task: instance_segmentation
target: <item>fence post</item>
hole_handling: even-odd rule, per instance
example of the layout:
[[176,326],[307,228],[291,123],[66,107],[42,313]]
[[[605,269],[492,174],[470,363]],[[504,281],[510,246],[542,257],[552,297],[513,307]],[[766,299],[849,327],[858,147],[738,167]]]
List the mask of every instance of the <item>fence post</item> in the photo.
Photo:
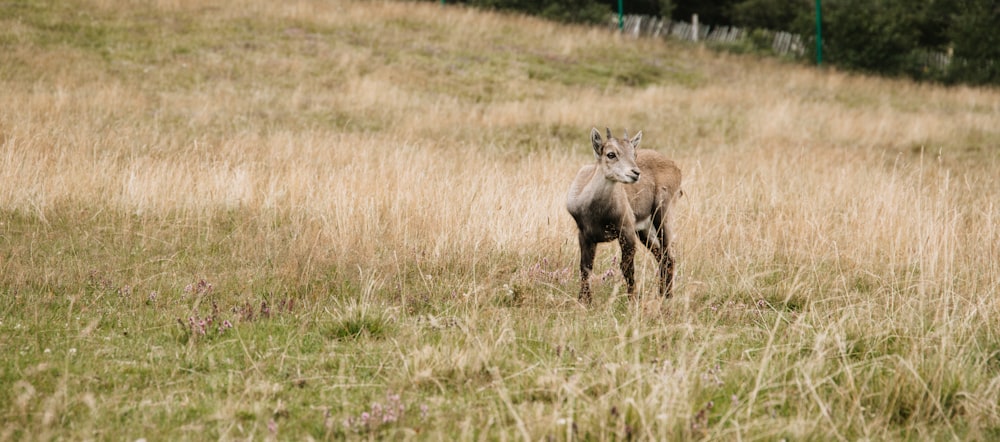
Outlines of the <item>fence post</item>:
[[692,18],[692,34],[693,38],[692,38],[694,42],[698,42],[699,38],[699,30],[698,15],[693,13]]

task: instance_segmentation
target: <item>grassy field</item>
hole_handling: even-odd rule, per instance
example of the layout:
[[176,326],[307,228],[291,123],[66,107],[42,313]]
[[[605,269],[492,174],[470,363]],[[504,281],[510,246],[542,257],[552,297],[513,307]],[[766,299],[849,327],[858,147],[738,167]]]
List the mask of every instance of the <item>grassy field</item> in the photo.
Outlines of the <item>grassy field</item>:
[[[988,440],[1000,434],[1000,91],[870,78],[658,41],[628,39],[611,32],[429,3],[331,0],[162,0],[147,2],[14,0],[0,6],[0,440],[408,439],[761,440]],[[675,159],[686,175],[675,219],[678,274],[673,299],[657,299],[655,265],[644,250],[637,265],[641,301],[627,301],[611,245],[599,248],[593,305],[578,305],[576,233],[563,203],[577,168],[593,160],[587,135],[592,127],[644,132],[643,144]]]

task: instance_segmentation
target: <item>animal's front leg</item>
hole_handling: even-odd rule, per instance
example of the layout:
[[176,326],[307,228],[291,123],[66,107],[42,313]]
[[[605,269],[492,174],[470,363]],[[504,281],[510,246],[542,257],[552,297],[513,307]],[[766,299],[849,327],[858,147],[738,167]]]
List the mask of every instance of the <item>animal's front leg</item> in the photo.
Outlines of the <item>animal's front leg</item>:
[[621,261],[620,265],[622,273],[627,285],[627,293],[633,298],[635,294],[634,261],[636,242],[635,234],[622,233],[619,237],[619,241],[621,249]]
[[581,302],[590,304],[592,296],[589,281],[592,270],[596,252],[596,243],[589,241],[581,234],[579,240],[581,253],[580,262],[580,276],[581,286],[578,298]]

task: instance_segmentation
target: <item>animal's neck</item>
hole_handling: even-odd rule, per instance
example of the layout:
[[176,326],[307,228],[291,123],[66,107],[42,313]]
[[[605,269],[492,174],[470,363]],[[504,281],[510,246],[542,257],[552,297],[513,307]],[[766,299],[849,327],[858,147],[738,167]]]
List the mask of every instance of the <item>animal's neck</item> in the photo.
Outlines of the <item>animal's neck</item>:
[[619,190],[620,183],[607,179],[599,167],[594,170],[593,175],[581,191],[578,197],[580,202],[592,207],[614,205],[615,199],[623,196]]

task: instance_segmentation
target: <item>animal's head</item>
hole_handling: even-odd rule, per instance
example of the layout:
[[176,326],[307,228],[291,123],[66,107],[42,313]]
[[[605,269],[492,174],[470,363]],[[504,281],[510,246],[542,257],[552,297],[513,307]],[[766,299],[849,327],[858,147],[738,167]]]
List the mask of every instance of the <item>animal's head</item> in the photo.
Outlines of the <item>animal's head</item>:
[[611,134],[610,129],[606,129],[606,139],[602,140],[598,129],[592,128],[591,139],[598,165],[608,180],[625,183],[635,183],[639,179],[640,171],[636,163],[636,150],[642,137],[642,130],[633,137],[629,138],[626,130],[623,139],[616,139]]

